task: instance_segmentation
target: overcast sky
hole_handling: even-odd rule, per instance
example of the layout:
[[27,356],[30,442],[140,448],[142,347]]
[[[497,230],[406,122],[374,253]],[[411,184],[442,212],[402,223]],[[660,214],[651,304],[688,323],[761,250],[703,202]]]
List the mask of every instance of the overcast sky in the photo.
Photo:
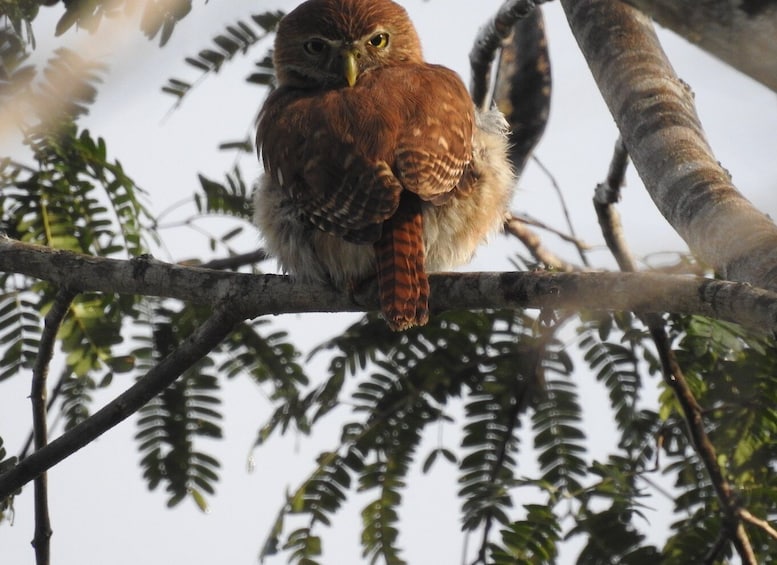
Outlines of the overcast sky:
[[[148,493],[139,466],[132,418],[50,471],[53,563],[58,565],[208,563],[252,564],[284,498],[311,471],[315,453],[336,446],[343,411],[334,415],[312,438],[291,436],[274,440],[253,454],[255,470],[246,471],[256,431],[270,413],[271,404],[248,379],[235,379],[224,386],[225,440],[205,447],[222,462],[222,478],[206,516],[189,501],[167,511],[163,492]],[[174,100],[159,89],[171,76],[193,81],[199,74],[181,61],[196,53],[230,22],[270,8],[291,9],[297,2],[195,0],[193,12],[177,27],[168,46],[161,51],[135,28],[107,33],[96,43],[84,32],[72,32],[52,41],[55,12],[37,22],[38,60],[59,44],[91,49],[112,68],[84,125],[107,140],[110,155],[120,159],[129,175],[150,193],[150,208],[156,212],[192,195],[198,172],[220,179],[233,162],[233,155],[217,151],[218,143],[246,136],[265,92],[243,81],[265,50],[266,44],[203,81],[178,110],[168,115]],[[560,184],[579,236],[597,249],[590,255],[595,266],[610,266],[590,201],[595,185],[605,177],[617,132],[566,24],[557,2],[545,6],[554,82],[551,120],[536,154]],[[777,95],[663,30],[659,35],[680,77],[691,85],[711,145],[741,191],[772,218],[777,212]],[[455,468],[438,463],[429,475],[413,474],[402,515],[400,544],[409,563],[460,563],[462,552]],[[427,60],[451,67],[468,80],[468,53],[477,28],[496,10],[499,0],[408,0],[403,2],[419,29]],[[636,175],[631,170],[620,208],[630,245],[640,257],[686,248],[653,206]],[[0,396],[0,432],[10,453],[16,452],[29,431],[28,374],[3,384]],[[519,184],[513,207],[561,229],[564,225],[559,205],[548,178],[531,163]],[[331,531],[322,528],[327,563],[359,563],[359,513],[366,499],[358,497],[335,518]],[[33,528],[32,487],[15,500],[15,525],[0,525],[0,549],[5,564],[35,563],[30,543]],[[293,340],[304,352],[356,318],[351,315],[282,316],[275,323],[289,329]],[[605,400],[600,387],[584,372],[579,375],[585,394],[586,423],[592,455],[603,455],[610,446],[590,408]],[[186,230],[165,233],[169,250],[158,258],[172,261],[207,255],[207,241]],[[500,236],[479,254],[470,270],[510,269],[507,258],[516,243]],[[656,500],[650,527],[659,539],[669,517],[665,501]],[[455,449],[457,438],[455,426],[442,429],[442,444]],[[573,261],[573,251],[548,235],[546,243]],[[530,474],[535,468],[529,450],[520,460],[520,473]],[[311,364],[309,374],[316,381],[326,365],[322,359]],[[438,429],[433,430],[419,454],[439,444]],[[115,381],[108,394],[95,395],[101,403],[119,393],[122,383]],[[259,174],[258,164],[242,161],[246,179]],[[0,139],[0,149],[13,146],[13,139]],[[479,535],[469,541],[470,552],[479,545]]]

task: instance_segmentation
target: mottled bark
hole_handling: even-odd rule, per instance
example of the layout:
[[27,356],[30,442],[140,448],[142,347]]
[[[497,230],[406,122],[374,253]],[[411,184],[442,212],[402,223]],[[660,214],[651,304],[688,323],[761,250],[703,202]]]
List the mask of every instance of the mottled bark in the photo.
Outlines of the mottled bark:
[[619,128],[626,148],[649,193],[663,215],[687,243],[694,254],[726,278],[777,291],[777,228],[771,220],[751,205],[734,187],[728,174],[717,161],[707,143],[694,106],[693,95],[686,84],[677,77],[660,46],[649,17],[618,0],[561,0],[570,25],[602,94]]
[[777,1],[773,0],[624,0],[648,15],[661,25],[668,28],[737,69],[777,92]]
[[[582,308],[593,310],[696,314],[733,322],[752,329],[777,335],[777,294],[747,285],[696,277],[646,273],[560,273],[534,271],[526,272],[430,274],[432,312],[456,309],[521,308],[577,310]],[[226,272],[169,264],[149,259],[127,261],[95,257],[23,243],[0,237],[0,272],[18,273],[48,281],[75,292],[93,291],[176,298],[186,302],[215,305],[226,301],[241,319],[278,313],[327,312],[359,312],[378,309],[377,284],[364,284],[350,292],[342,292],[330,287],[296,282],[285,276]]]

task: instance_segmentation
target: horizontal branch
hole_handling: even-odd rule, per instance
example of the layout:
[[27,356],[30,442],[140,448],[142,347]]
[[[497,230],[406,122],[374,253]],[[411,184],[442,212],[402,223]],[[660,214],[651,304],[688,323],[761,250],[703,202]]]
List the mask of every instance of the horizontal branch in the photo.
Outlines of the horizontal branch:
[[[607,273],[603,272],[563,273],[534,271],[526,272],[438,274],[430,276],[432,310],[505,308],[580,309],[593,310],[696,314],[733,322],[764,333],[777,333],[777,294],[744,284],[689,276],[652,273]],[[0,241],[0,271],[17,273],[52,282],[78,292],[93,291],[175,298],[185,302],[211,304],[227,301],[246,318],[270,314],[314,312],[355,312],[379,309],[376,285],[365,285],[355,295],[327,287],[296,282],[285,276],[225,272],[168,264],[148,258],[121,260],[94,257],[22,243],[2,237]]]

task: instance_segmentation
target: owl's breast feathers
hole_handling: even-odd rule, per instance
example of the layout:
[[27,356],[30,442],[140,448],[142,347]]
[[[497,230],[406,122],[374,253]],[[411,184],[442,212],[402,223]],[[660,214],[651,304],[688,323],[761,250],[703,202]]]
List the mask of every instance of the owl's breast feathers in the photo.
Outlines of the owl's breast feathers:
[[257,146],[261,148],[265,169],[299,208],[304,218],[319,229],[355,243],[370,243],[379,239],[382,224],[396,212],[402,191],[408,190],[434,205],[446,202],[459,184],[470,186],[474,109],[461,79],[452,71],[440,66],[425,64],[406,64],[377,68],[364,73],[354,86],[320,91],[280,87],[270,95],[261,114],[257,134]]

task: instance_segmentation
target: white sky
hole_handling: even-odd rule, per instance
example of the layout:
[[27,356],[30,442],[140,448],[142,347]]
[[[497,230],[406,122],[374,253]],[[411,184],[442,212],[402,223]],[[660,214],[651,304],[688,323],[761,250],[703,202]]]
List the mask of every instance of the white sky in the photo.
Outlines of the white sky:
[[[295,488],[311,469],[315,454],[334,445],[340,432],[336,416],[311,438],[288,436],[255,451],[256,471],[245,470],[254,435],[271,411],[270,404],[247,378],[224,385],[225,440],[205,447],[222,462],[222,480],[205,516],[188,500],[174,510],[166,510],[164,492],[149,493],[142,480],[132,418],[50,471],[53,562],[62,565],[105,563],[117,565],[188,563],[253,564],[287,491]],[[150,193],[153,212],[192,195],[198,171],[220,180],[234,158],[217,150],[218,143],[245,136],[265,93],[242,80],[264,52],[262,46],[203,82],[169,118],[164,118],[174,100],[159,89],[171,76],[193,81],[199,74],[183,63],[183,57],[194,55],[228,24],[269,8],[291,9],[298,2],[231,0],[194,3],[193,13],[180,24],[162,51],[136,31],[108,33],[94,49],[112,68],[85,125],[108,141],[110,155],[120,159],[129,175]],[[594,265],[610,266],[590,201],[595,185],[604,179],[617,133],[566,24],[557,2],[545,6],[554,84],[550,124],[536,154],[554,174],[563,191],[579,236],[601,249],[590,254]],[[665,31],[659,34],[680,77],[694,88],[699,112],[715,153],[744,194],[773,218],[777,212],[777,95]],[[428,475],[413,474],[401,514],[400,544],[409,563],[461,563],[462,546],[455,470],[439,462]],[[417,24],[428,61],[451,66],[468,80],[468,51],[477,29],[495,10],[500,0],[406,0],[404,4]],[[637,256],[686,248],[653,206],[636,175],[631,170],[620,208],[629,241]],[[13,454],[29,432],[28,379],[21,375],[1,388],[0,428],[7,450]],[[548,179],[531,163],[519,184],[513,207],[560,228],[564,226],[559,206]],[[332,531],[322,528],[327,563],[360,563],[359,516],[364,497],[335,516]],[[33,534],[32,487],[16,500],[14,526],[0,525],[0,546],[5,564],[35,563],[30,541]],[[287,328],[303,352],[355,318],[347,315],[285,316],[277,322]],[[594,455],[606,454],[612,440],[600,435],[607,422],[595,421],[593,407],[605,402],[599,386],[585,372],[580,373],[589,444]],[[165,233],[171,255],[160,259],[175,260],[207,254],[207,242],[190,232]],[[84,46],[93,43],[85,32],[71,32],[52,42],[55,17],[41,19],[36,31],[42,53],[61,44]],[[516,242],[499,237],[468,268],[475,270],[509,269],[505,259]],[[662,501],[654,501],[660,511],[651,516],[650,530],[659,538],[670,518]],[[545,243],[574,261],[571,249],[548,235]],[[455,449],[457,438],[454,426],[443,429],[443,444]],[[531,473],[535,467],[529,450],[521,459],[521,473]],[[438,445],[438,429],[433,429],[420,453]],[[314,381],[323,377],[323,363],[317,362],[308,373]],[[259,173],[259,167],[243,162],[246,180]],[[469,540],[470,552],[479,545],[478,534]],[[118,394],[121,383],[113,382],[110,397]],[[0,139],[0,153],[13,142]],[[98,402],[106,402],[110,396],[98,393]],[[571,563],[569,551],[559,563]]]

